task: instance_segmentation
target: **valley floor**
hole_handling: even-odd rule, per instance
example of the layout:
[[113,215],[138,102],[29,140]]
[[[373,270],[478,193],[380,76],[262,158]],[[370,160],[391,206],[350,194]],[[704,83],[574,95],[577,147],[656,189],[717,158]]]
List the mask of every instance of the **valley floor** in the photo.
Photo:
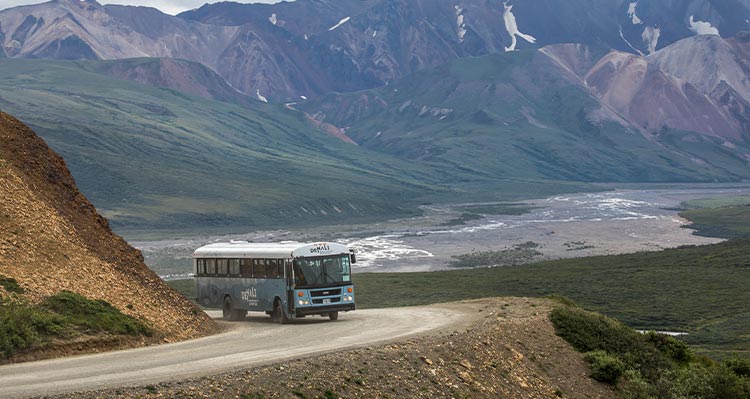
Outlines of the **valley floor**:
[[723,239],[692,235],[694,231],[686,227],[689,222],[678,216],[677,207],[684,201],[696,198],[717,197],[750,194],[750,187],[741,184],[731,187],[711,186],[647,189],[642,188],[596,193],[583,193],[525,201],[519,204],[498,203],[435,205],[423,207],[424,216],[362,225],[345,225],[287,230],[270,230],[223,236],[198,234],[187,238],[146,241],[130,240],[132,244],[143,251],[147,264],[164,279],[186,278],[191,271],[192,250],[210,242],[236,239],[260,242],[292,240],[303,241],[334,241],[344,243],[357,250],[359,262],[355,266],[356,272],[410,272],[452,269],[455,256],[481,251],[506,251],[521,243],[532,242],[538,254],[520,259],[512,258],[513,264],[543,260],[654,251],[685,245],[701,245],[717,243]]

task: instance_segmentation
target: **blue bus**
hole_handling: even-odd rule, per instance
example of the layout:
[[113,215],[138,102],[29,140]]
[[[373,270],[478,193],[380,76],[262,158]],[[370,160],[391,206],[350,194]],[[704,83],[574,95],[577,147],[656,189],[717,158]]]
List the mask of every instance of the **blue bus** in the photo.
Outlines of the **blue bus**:
[[354,290],[350,266],[357,261],[354,252],[344,245],[335,243],[301,243],[293,242],[271,243],[253,243],[233,241],[228,243],[216,243],[197,248],[193,254],[196,289],[196,301],[206,307],[223,309],[223,319],[234,321],[242,320],[249,311],[262,311],[271,316],[273,320],[283,324],[295,319],[313,315],[326,316],[336,321],[340,312],[355,311]]

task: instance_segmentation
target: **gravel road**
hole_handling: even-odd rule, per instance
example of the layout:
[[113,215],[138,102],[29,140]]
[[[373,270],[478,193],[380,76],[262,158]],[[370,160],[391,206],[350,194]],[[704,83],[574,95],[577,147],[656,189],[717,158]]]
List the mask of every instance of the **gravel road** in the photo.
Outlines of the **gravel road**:
[[[0,398],[21,398],[99,389],[151,384],[213,374],[234,369],[246,368],[384,342],[444,328],[457,327],[471,321],[475,316],[470,307],[454,305],[362,310],[342,314],[336,323],[317,317],[306,318],[289,325],[272,324],[269,318],[259,314],[250,314],[246,321],[223,324],[228,328],[224,333],[191,341],[114,352],[0,366]],[[210,311],[209,315],[216,318],[220,313]]]

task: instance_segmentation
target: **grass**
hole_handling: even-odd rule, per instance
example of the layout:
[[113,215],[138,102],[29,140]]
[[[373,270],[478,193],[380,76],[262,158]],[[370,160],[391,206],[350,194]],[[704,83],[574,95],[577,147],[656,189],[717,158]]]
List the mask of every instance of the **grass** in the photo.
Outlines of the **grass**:
[[[114,78],[97,72],[108,68],[108,62],[1,59],[0,66],[0,109],[21,119],[45,139],[50,146],[64,157],[80,188],[118,232],[134,237],[160,231],[175,235],[196,231],[295,227],[380,220],[417,215],[419,204],[457,202],[472,196],[475,200],[498,201],[541,197],[566,192],[593,190],[585,184],[543,179],[536,175],[479,172],[460,163],[422,160],[348,144],[310,125],[301,112],[290,111],[283,106],[258,103],[236,104],[189,96],[172,90],[150,87]],[[459,156],[470,158],[470,147]]]
[[732,357],[720,363],[704,358],[696,357],[688,346],[674,337],[653,333],[640,334],[615,320],[599,314],[568,306],[559,306],[552,311],[550,318],[558,335],[570,343],[574,348],[583,353],[590,366],[591,378],[616,386],[619,396],[623,398],[696,398],[737,399],[750,397],[750,358]]
[[697,230],[695,234],[704,236],[729,238],[744,237],[750,237],[750,205],[732,205],[719,208],[705,208],[693,209],[681,212],[680,216],[687,218],[692,222],[691,228]]
[[[747,286],[750,276],[750,240],[738,239],[715,245],[677,248],[664,251],[549,261],[519,266],[455,270],[423,273],[359,273],[354,276],[358,308],[375,308],[422,305],[476,298],[503,296],[541,297],[556,293],[570,298],[582,306],[616,318],[636,329],[687,332],[686,340],[700,353],[719,358],[728,356],[735,352],[750,353],[750,311],[745,305],[750,302],[750,291]],[[168,282],[189,298],[195,297],[192,280]]]
[[152,330],[140,321],[123,314],[106,302],[99,300],[92,300],[68,291],[64,291],[47,298],[40,304],[32,304],[23,299],[20,295],[12,294],[7,298],[0,300],[0,360],[10,359],[16,353],[46,348],[54,338],[67,339],[82,335],[95,335],[103,333],[132,336],[151,336]]
[[518,266],[423,273],[371,273],[357,274],[354,279],[357,287],[357,302],[359,307],[387,307],[425,304],[495,296],[528,296],[537,297],[557,293],[569,297],[582,306],[618,318],[633,328],[688,332],[687,341],[696,346],[698,351],[721,357],[735,351],[750,351],[750,311],[743,305],[750,300],[750,293],[746,288],[746,282],[750,280],[750,240],[739,239],[711,246],[687,247],[656,252],[550,261]]

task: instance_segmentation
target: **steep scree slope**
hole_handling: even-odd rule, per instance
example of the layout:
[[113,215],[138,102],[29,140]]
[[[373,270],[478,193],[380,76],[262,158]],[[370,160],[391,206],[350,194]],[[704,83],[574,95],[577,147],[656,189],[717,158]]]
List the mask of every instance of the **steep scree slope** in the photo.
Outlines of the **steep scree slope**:
[[30,300],[35,301],[63,290],[69,290],[93,299],[105,300],[125,313],[143,320],[157,332],[157,336],[166,340],[180,340],[206,335],[216,327],[210,319],[177,293],[165,285],[143,262],[142,254],[110,230],[107,220],[99,215],[92,204],[79,191],[62,158],[49,149],[42,139],[16,119],[0,111],[0,224],[0,274],[17,279],[24,288]]

